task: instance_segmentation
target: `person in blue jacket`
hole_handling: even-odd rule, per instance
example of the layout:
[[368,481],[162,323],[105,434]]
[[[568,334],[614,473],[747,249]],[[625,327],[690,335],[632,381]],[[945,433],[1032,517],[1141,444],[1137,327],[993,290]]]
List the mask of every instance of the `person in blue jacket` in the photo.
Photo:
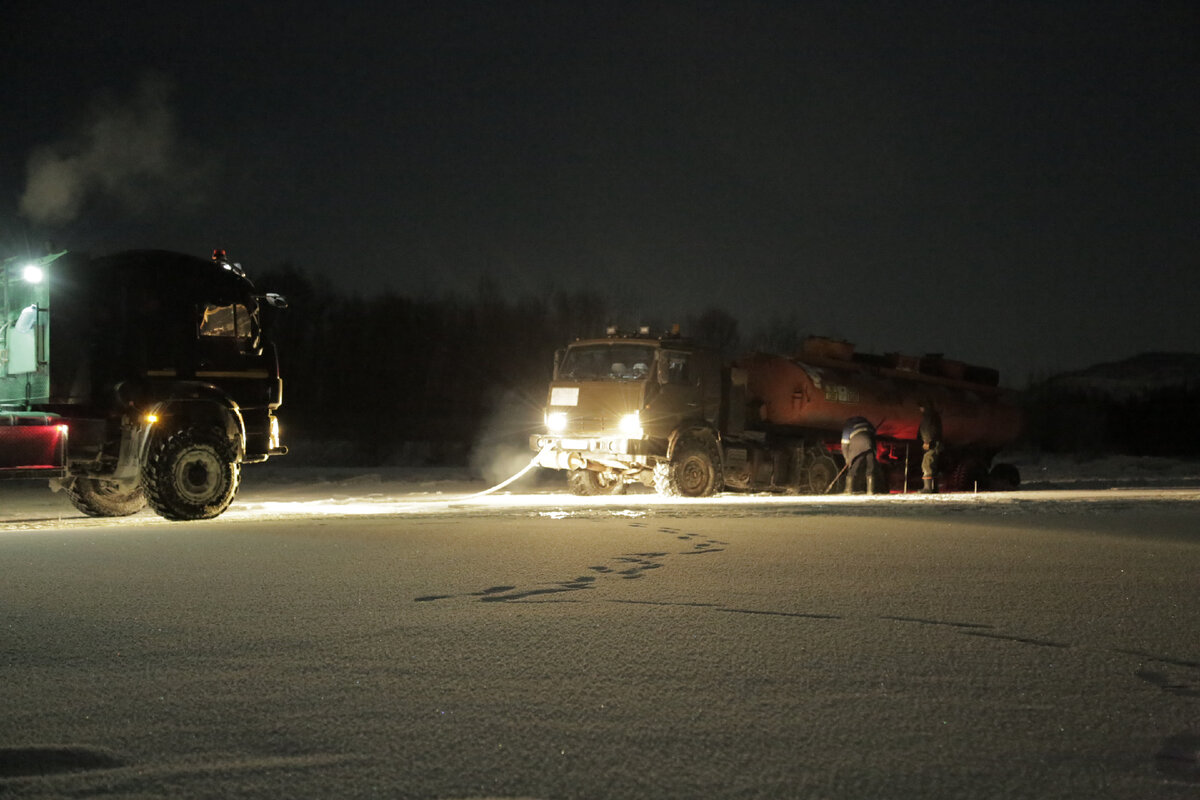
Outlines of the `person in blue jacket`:
[[852,494],[857,483],[859,474],[865,473],[866,493],[874,494],[876,465],[876,428],[864,417],[854,417],[847,420],[843,429],[841,443],[843,457],[847,466],[847,473],[845,485],[845,494]]

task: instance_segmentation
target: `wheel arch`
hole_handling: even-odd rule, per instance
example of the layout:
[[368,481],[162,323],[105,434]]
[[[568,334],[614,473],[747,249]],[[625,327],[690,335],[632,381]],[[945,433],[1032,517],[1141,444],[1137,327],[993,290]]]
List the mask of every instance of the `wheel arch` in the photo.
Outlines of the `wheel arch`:
[[724,460],[723,443],[718,430],[711,425],[690,423],[676,428],[670,435],[667,443],[666,458],[669,462],[674,456],[678,443],[690,436],[699,437],[711,437],[716,444],[717,452],[723,464]]
[[173,392],[152,401],[145,411],[152,428],[143,445],[142,452],[144,456],[155,431],[172,431],[187,427],[214,426],[223,429],[230,441],[234,442],[239,462],[244,457],[246,444],[246,425],[240,406],[227,395],[214,387],[203,385],[188,386],[187,393]]
[[[699,424],[682,426],[673,433],[669,443],[668,456],[655,470],[655,486],[659,493],[668,496],[686,496],[690,497],[709,496],[725,489],[723,445],[718,432],[710,426]],[[684,485],[693,483],[693,478],[705,474],[700,483],[688,488]],[[700,461],[695,460],[697,454],[702,454]],[[699,467],[700,473],[693,472]]]

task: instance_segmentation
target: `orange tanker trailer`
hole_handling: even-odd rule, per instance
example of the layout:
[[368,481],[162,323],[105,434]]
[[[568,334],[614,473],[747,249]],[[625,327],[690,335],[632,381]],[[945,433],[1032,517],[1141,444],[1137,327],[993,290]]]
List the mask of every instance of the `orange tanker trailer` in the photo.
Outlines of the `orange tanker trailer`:
[[[897,354],[856,354],[852,344],[825,339],[808,339],[800,355],[793,358],[759,353],[742,358],[734,365],[745,373],[749,428],[759,428],[777,438],[790,436],[819,441],[816,451],[808,454],[809,467],[840,450],[840,431],[848,418],[863,417],[875,426],[878,438],[877,458],[893,491],[919,483],[921,447],[918,436],[922,405],[931,405],[942,418],[943,434],[939,472],[947,489],[1015,488],[1020,478],[1012,465],[991,465],[998,452],[1018,439],[1023,417],[1012,392],[999,388],[997,372],[932,355],[919,358]],[[833,469],[833,458],[806,481],[813,489]]]

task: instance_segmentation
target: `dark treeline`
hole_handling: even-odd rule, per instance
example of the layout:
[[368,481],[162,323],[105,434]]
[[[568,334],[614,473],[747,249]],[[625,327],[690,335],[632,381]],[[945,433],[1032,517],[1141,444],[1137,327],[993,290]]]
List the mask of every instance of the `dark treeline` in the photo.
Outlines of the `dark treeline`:
[[288,297],[289,307],[270,322],[284,378],[284,405],[281,415],[290,437],[322,452],[319,458],[378,464],[397,462],[461,463],[499,410],[525,407],[526,413],[512,413],[514,430],[498,432],[515,440],[527,435],[538,421],[556,350],[574,337],[602,334],[608,317],[604,301],[594,294],[557,292],[546,297],[506,301],[498,287],[482,281],[474,297],[413,298],[390,292],[368,298],[340,293],[330,282],[287,265],[260,277],[259,284]]
[[[272,313],[270,323],[284,378],[284,405],[280,415],[295,462],[312,461],[362,464],[465,464],[477,445],[522,447],[540,423],[555,352],[574,339],[603,335],[608,325],[618,322],[630,330],[647,321],[616,320],[607,299],[593,292],[552,291],[543,296],[507,299],[499,286],[483,278],[474,294],[417,298],[390,292],[368,297],[344,294],[328,279],[285,264],[255,278],[258,285],[288,297],[289,309]],[[736,319],[720,309],[711,308],[678,321],[691,336],[733,357],[744,344]],[[753,347],[794,351],[802,338],[790,324],[779,321],[754,337]],[[671,324],[649,320],[655,332],[666,331]]]
[[[290,307],[270,320],[284,378],[284,404],[281,414],[293,463],[398,464],[466,464],[479,446],[520,449],[539,425],[555,352],[574,338],[601,336],[615,317],[607,299],[595,293],[555,291],[542,296],[507,299],[498,285],[484,279],[474,294],[416,298],[391,292],[369,297],[342,294],[328,279],[285,265],[259,277],[258,284],[288,297]],[[1064,390],[1048,381],[1023,393],[1029,427],[1019,447],[1056,453],[1162,455],[1189,455],[1200,434],[1200,387],[1166,389],[1118,400],[1094,393]],[[744,336],[735,317],[712,307],[680,321],[686,333],[731,357],[752,350],[795,354],[806,335],[795,318],[774,320]],[[670,324],[650,319],[653,331],[665,331]],[[614,320],[628,327],[648,321]]]

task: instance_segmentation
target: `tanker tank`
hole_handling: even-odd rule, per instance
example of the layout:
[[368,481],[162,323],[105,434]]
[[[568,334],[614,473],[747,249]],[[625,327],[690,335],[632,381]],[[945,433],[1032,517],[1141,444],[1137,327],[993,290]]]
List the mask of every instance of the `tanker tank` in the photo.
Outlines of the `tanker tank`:
[[850,343],[811,338],[796,358],[760,353],[748,355],[736,364],[746,373],[747,398],[763,429],[803,429],[831,432],[840,431],[848,418],[862,416],[874,424],[880,437],[908,442],[917,439],[922,404],[930,402],[942,418],[944,443],[951,447],[995,453],[1019,438],[1023,417],[1012,393],[999,387],[997,372],[932,355],[921,358],[892,354],[880,356],[854,353]]

